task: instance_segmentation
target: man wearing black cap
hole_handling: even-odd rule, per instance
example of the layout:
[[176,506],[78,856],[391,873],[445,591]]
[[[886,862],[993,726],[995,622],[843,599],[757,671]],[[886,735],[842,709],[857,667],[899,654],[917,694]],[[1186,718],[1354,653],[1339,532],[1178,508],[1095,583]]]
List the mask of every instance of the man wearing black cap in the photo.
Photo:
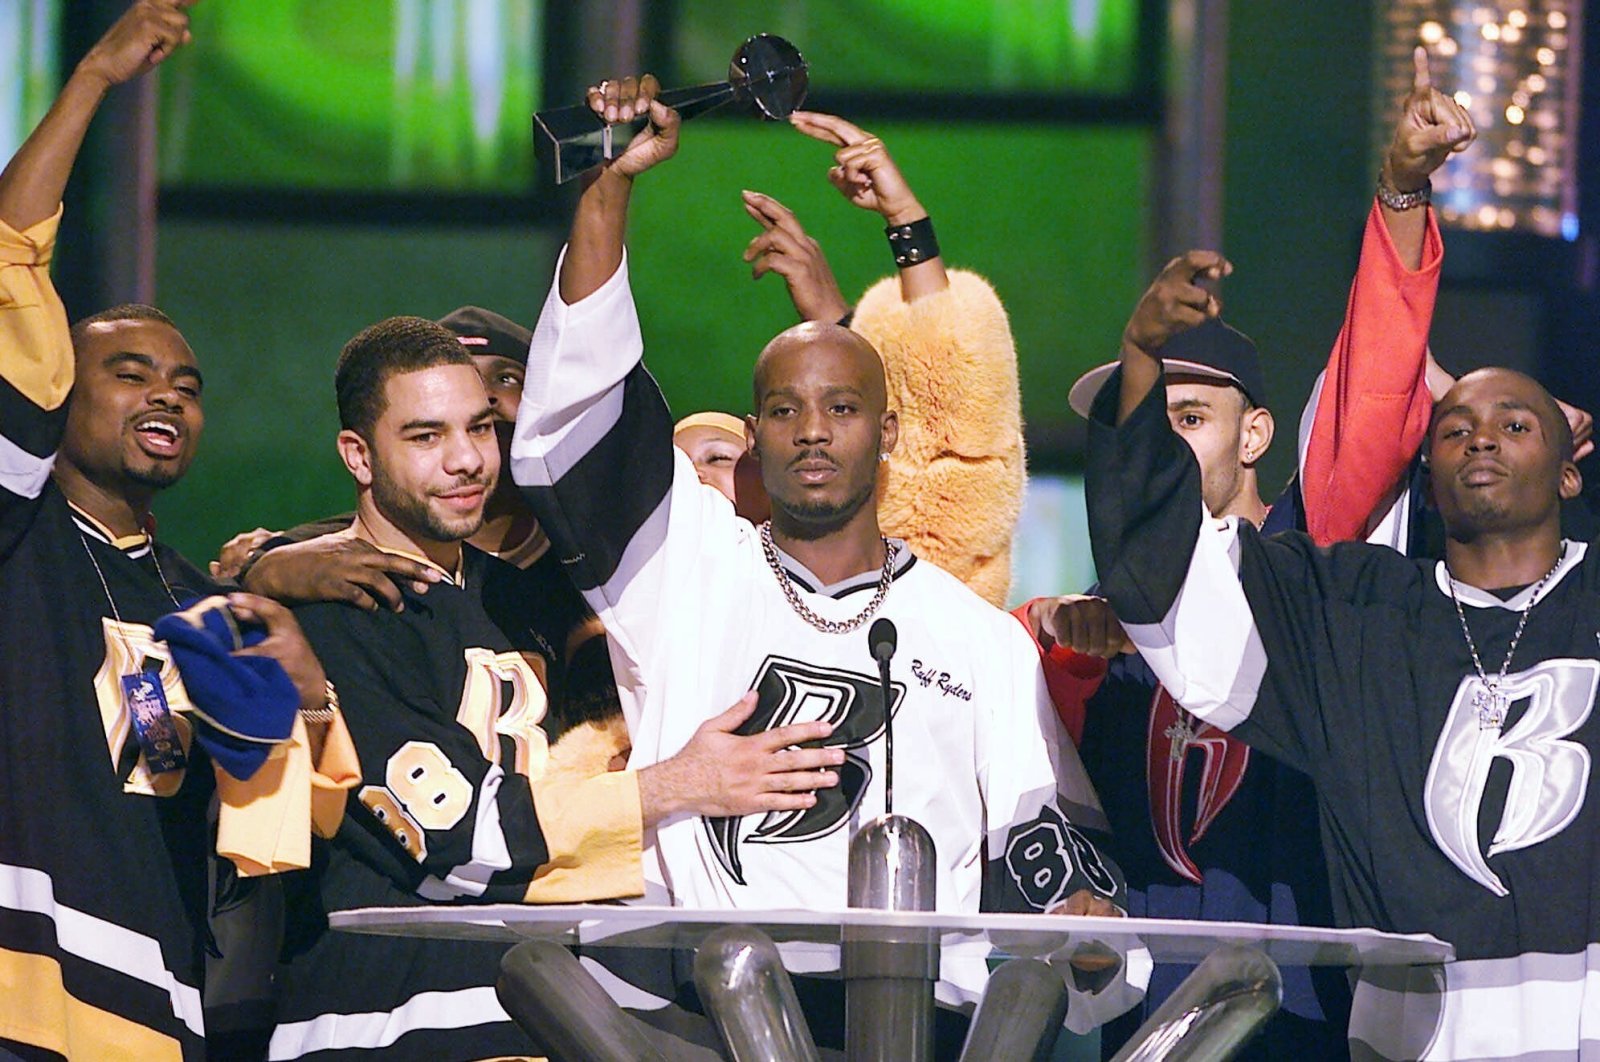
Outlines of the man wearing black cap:
[[[1146,293],[1129,323],[1127,336],[1160,347],[1166,368],[1166,419],[1197,457],[1204,505],[1217,518],[1235,517],[1268,533],[1299,527],[1321,544],[1390,531],[1377,520],[1427,427],[1431,403],[1424,378],[1428,336],[1443,244],[1419,188],[1450,153],[1472,142],[1471,117],[1430,84],[1426,54],[1418,50],[1414,86],[1404,103],[1369,218],[1343,327],[1303,420],[1298,479],[1270,509],[1260,497],[1255,468],[1272,437],[1272,418],[1261,408],[1262,375],[1254,344],[1216,317],[1221,307],[1202,284],[1232,269],[1219,254],[1194,251],[1173,260]],[[1034,601],[1018,612],[1049,653],[1052,692],[1105,801],[1128,875],[1132,915],[1332,925],[1328,880],[1316,830],[1314,791],[1305,775],[1252,752],[1241,741],[1181,708],[1131,644],[1108,603],[1096,595]],[[1345,1058],[1349,995],[1342,973],[1284,968],[1285,1006],[1249,1057]],[[1118,363],[1092,369],[1072,387],[1068,401],[1084,417]],[[1161,966],[1153,976],[1144,1013],[1159,1005],[1187,970]],[[1119,1029],[1107,1029],[1106,1044],[1120,1044]],[[1140,1018],[1123,1018],[1128,1033]]]
[[[1242,333],[1216,319],[1174,338],[1168,345],[1167,404],[1174,428],[1194,451],[1201,467],[1204,499],[1208,510],[1218,517],[1238,515],[1259,526],[1268,513],[1258,488],[1257,463],[1273,440],[1274,418],[1262,403],[1266,387],[1255,345]],[[1112,362],[1087,372],[1074,384],[1069,393],[1069,405],[1086,418],[1093,399],[1117,365]]]
[[[1061,709],[1073,713],[1081,754],[1104,799],[1129,879],[1131,915],[1317,925],[1331,922],[1326,875],[1315,828],[1314,793],[1305,777],[1262,756],[1181,709],[1134,650],[1108,604],[1092,594],[1034,602],[1031,627],[1052,641],[1112,657],[1094,694]],[[1235,516],[1260,528],[1271,511],[1259,491],[1257,465],[1275,434],[1272,414],[1258,402],[1265,386],[1256,347],[1244,334],[1215,317],[1168,342],[1166,406],[1173,431],[1192,449],[1200,467],[1204,505],[1217,518]],[[1338,1057],[1344,1050],[1348,994],[1341,971],[1321,972],[1284,967],[1285,1005],[1262,1047],[1270,1057],[1291,1047],[1310,1058]],[[1185,967],[1160,966],[1153,972],[1148,1001],[1105,1029],[1106,1050],[1122,1043],[1190,971]],[[1068,392],[1071,406],[1084,416],[1118,363],[1086,372]],[[1169,268],[1140,306],[1159,304],[1176,271]]]

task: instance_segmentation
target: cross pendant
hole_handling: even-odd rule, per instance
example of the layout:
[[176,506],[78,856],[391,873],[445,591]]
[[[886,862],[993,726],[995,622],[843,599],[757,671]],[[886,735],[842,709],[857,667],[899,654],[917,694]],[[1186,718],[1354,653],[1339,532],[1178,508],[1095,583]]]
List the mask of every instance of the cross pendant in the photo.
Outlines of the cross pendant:
[[1167,727],[1162,733],[1171,741],[1169,755],[1170,759],[1175,761],[1181,759],[1187,746],[1194,735],[1195,731],[1187,716],[1180,714],[1177,720]]

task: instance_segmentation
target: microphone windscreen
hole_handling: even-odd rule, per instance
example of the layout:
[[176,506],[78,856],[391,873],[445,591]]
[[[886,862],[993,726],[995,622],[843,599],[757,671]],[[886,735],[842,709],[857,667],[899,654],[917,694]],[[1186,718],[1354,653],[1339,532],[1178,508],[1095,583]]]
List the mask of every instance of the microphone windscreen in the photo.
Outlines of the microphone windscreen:
[[884,617],[879,617],[869,628],[869,644],[871,655],[875,661],[882,662],[889,660],[893,655],[897,646],[897,630],[892,621]]

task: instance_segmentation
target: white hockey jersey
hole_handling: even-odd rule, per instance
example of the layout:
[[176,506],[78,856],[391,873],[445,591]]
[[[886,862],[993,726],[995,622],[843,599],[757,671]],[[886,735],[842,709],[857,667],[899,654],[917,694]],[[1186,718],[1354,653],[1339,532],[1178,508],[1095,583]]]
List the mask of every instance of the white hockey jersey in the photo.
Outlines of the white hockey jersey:
[[[688,459],[671,446],[671,414],[641,362],[642,342],[624,264],[601,289],[570,307],[552,290],[536,330],[512,454],[513,469],[573,578],[606,626],[634,744],[632,767],[648,766],[680,751],[700,725],[755,688],[760,704],[743,733],[822,717],[836,723],[828,743],[847,750],[840,783],[807,811],[715,819],[685,816],[662,823],[654,840],[659,872],[675,903],[696,907],[835,908],[846,906],[847,847],[855,828],[884,811],[884,703],[864,627],[848,634],[821,633],[795,613],[762,550],[758,533],[718,492],[699,483]],[[1096,797],[1049,700],[1036,650],[1016,621],[901,544],[892,585],[880,612],[899,629],[892,667],[896,812],[916,818],[935,839],[938,910],[1044,911],[1083,887],[1122,904],[1123,876],[1092,838],[1107,828]],[[856,615],[872,598],[879,571],[825,587],[798,563],[782,556],[784,573],[813,612],[835,621]],[[1068,1025],[1089,1028],[1132,1003],[1125,981],[1096,1001],[1075,997]]]

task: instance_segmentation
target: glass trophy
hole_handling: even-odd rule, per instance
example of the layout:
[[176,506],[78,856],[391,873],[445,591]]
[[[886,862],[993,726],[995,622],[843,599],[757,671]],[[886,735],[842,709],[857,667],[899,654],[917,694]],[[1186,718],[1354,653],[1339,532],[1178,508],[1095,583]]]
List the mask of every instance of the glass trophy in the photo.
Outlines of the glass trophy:
[[[765,120],[784,120],[804,102],[808,86],[808,66],[798,50],[786,39],[762,33],[746,40],[733,55],[727,81],[663,91],[656,97],[686,120],[734,101],[748,107]],[[586,104],[544,111],[534,115],[540,144],[552,153],[557,183],[565,182],[621,153],[646,119],[625,123],[609,124]]]

